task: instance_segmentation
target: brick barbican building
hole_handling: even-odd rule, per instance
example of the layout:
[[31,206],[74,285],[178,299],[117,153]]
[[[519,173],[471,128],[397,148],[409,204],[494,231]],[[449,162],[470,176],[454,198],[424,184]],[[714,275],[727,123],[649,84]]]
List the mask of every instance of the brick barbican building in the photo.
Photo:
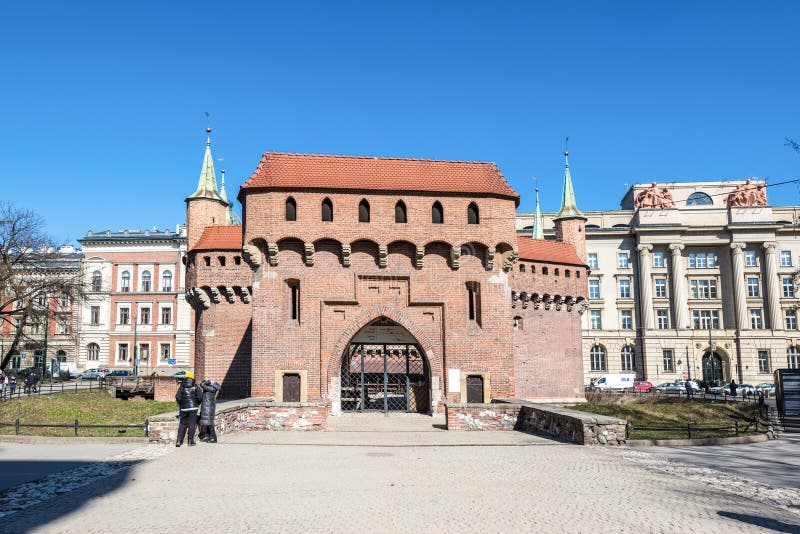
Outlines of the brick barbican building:
[[586,307],[585,217],[576,208],[568,166],[565,175],[562,209],[556,220],[557,242],[515,236],[515,212],[520,198],[493,163],[409,159],[265,153],[251,177],[240,188],[243,225],[228,224],[229,202],[219,194],[208,142],[197,191],[187,198],[187,299],[195,310],[195,367],[197,376],[222,381],[224,397],[268,397],[280,402],[326,402],[332,412],[369,410],[435,412],[443,402],[488,402],[494,398],[523,398],[554,402],[583,400],[583,375],[580,314]]

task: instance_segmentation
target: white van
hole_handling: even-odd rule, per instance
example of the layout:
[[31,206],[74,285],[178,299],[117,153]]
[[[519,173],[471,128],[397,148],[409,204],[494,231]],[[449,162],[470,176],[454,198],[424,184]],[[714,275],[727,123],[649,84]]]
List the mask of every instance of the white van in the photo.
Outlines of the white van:
[[59,376],[62,378],[72,378],[77,377],[78,373],[75,362],[59,362]]
[[603,374],[594,383],[593,387],[596,389],[605,390],[633,390],[635,378],[635,374]]

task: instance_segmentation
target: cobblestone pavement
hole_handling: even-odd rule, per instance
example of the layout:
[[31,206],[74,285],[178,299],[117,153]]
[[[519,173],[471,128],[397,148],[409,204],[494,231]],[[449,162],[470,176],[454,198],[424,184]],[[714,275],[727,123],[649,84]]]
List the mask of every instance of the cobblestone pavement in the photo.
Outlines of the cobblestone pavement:
[[312,433],[282,432],[241,432],[223,436],[219,444],[179,448],[151,445],[155,458],[134,465],[33,509],[23,510],[3,518],[15,531],[54,532],[156,532],[194,528],[226,532],[414,532],[709,532],[800,531],[800,513],[739,494],[736,485],[716,486],[711,478],[688,478],[680,471],[666,472],[630,457],[644,452],[573,446],[517,432],[449,432],[430,430],[389,431],[367,432],[356,429],[347,431]]

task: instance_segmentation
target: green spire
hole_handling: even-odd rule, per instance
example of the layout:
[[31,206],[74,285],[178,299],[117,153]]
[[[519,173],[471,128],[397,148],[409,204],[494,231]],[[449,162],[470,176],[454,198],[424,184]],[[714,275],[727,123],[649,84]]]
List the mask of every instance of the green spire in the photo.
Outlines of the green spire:
[[585,218],[584,216],[577,207],[568,162],[568,151],[564,151],[565,161],[565,174],[561,206],[560,210],[554,220],[570,218]]
[[221,176],[220,197],[226,204],[226,222],[231,225],[235,225],[239,223],[238,217],[233,213],[232,208],[233,203],[229,201],[227,196],[225,184],[225,170],[221,169]]
[[189,198],[205,198],[217,200],[223,200],[220,196],[217,190],[216,179],[210,147],[210,128],[206,128],[207,136],[207,140],[205,152],[197,189]]
[[534,223],[532,229],[532,239],[544,239],[543,226],[543,222],[542,215],[540,210],[539,195],[539,188],[537,187],[535,188],[536,196],[536,205]]

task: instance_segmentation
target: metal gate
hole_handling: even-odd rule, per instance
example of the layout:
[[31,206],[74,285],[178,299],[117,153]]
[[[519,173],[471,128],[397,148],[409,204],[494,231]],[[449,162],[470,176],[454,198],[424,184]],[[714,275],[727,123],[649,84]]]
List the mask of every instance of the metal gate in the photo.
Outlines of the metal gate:
[[418,346],[409,344],[379,344],[351,343],[342,362],[341,375],[341,405],[343,411],[397,411],[426,413],[430,411],[428,368],[425,359]]

